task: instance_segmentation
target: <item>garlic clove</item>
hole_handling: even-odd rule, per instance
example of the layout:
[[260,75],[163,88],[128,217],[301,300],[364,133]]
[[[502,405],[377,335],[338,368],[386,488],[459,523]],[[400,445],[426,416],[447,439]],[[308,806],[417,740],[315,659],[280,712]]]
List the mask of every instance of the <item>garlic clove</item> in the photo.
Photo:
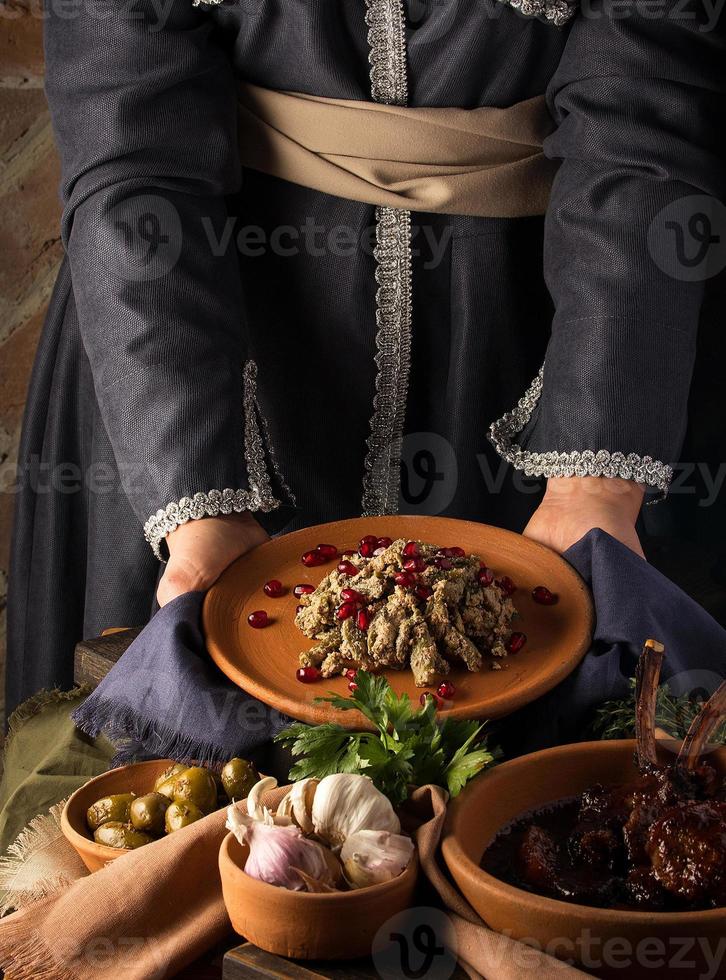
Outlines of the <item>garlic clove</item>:
[[316,788],[312,803],[312,823],[314,833],[335,849],[339,849],[348,837],[361,830],[384,831],[397,835],[401,829],[400,822],[388,798],[377,789],[369,777],[348,773],[330,775],[323,778]]
[[276,814],[276,818],[289,818],[307,834],[313,834],[312,812],[313,802],[317,787],[320,781],[314,778],[306,778],[293,784],[291,788],[279,805]]
[[353,888],[361,888],[387,881],[399,876],[408,866],[413,856],[414,850],[413,841],[408,836],[381,831],[361,830],[349,837],[343,845],[340,854],[346,879]]
[[246,801],[248,814],[255,820],[268,824],[273,824],[274,820],[271,811],[261,803],[261,796],[265,793],[277,787],[278,783],[274,777],[268,776],[260,779],[252,788],[249,793]]
[[297,874],[303,882],[307,891],[311,893],[326,893],[337,892],[337,888],[321,880],[313,878],[301,869],[292,867],[291,870]]

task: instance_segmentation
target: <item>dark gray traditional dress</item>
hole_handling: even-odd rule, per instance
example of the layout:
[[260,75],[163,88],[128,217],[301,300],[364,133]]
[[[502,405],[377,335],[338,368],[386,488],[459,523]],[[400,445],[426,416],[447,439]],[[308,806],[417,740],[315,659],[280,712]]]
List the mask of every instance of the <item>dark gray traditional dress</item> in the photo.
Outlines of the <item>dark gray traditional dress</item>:
[[[665,1],[658,17],[627,1],[611,10],[599,0],[580,12],[574,0],[410,0],[228,0],[213,4],[102,1],[66,17],[51,8],[47,22],[47,88],[63,162],[65,260],[38,352],[23,437],[10,602],[9,706],[43,686],[72,683],[72,645],[108,626],[143,623],[150,613],[163,536],[184,520],[250,509],[274,531],[363,513],[434,512],[521,529],[539,500],[535,477],[593,474],[637,479],[656,494],[666,491],[682,446],[705,277],[678,276],[654,256],[676,201],[723,197],[724,165],[719,153],[726,88],[723,33],[701,4]],[[270,89],[413,106],[508,107],[544,93],[554,122],[544,153],[560,163],[546,217],[509,218],[417,213],[347,200],[239,166],[236,80]]]

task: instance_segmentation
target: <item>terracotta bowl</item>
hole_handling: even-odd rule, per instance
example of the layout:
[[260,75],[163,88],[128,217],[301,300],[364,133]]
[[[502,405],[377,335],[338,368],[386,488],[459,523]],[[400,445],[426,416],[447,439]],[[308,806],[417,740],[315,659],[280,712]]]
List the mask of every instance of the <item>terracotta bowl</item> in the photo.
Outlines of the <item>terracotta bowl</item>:
[[173,764],[173,760],[166,759],[145,762],[117,768],[95,777],[73,793],[64,806],[61,818],[61,828],[64,835],[77,852],[90,872],[94,872],[128,852],[128,849],[117,849],[96,843],[86,823],[86,810],[98,800],[108,795],[127,792],[143,795],[152,791],[156,778],[167,768]]
[[[565,959],[573,959],[602,978],[661,980],[664,976],[726,976],[726,958],[722,954],[721,973],[677,970],[677,956],[706,968],[701,958],[704,943],[715,955],[726,932],[726,908],[705,911],[660,913],[593,908],[536,895],[495,878],[479,867],[483,854],[498,832],[514,819],[551,802],[577,795],[596,782],[613,785],[635,777],[634,740],[579,743],[537,752],[502,764],[474,780],[450,806],[442,844],[444,860],[463,894],[491,929],[534,942],[539,948]],[[726,749],[711,753],[708,759],[726,775]],[[669,974],[666,964],[675,957]]]
[[349,892],[317,894],[295,892],[271,885],[248,876],[243,869],[249,852],[230,832],[220,848],[219,863],[225,905],[233,927],[238,934],[268,952],[296,959],[338,960],[359,958],[370,954],[373,940],[380,927],[391,917],[410,906],[418,875],[418,862],[416,856],[403,874],[389,882]]

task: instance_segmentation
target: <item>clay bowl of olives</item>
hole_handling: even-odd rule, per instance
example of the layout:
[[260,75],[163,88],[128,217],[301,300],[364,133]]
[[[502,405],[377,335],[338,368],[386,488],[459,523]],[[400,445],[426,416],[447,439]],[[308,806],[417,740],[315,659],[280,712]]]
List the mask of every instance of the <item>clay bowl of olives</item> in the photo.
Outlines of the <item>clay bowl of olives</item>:
[[[726,976],[723,972],[708,973],[706,956],[717,955],[726,929],[726,907],[688,909],[687,902],[671,911],[638,910],[633,902],[609,901],[602,907],[540,893],[527,883],[514,884],[512,871],[528,854],[522,850],[521,828],[552,807],[550,823],[541,823],[554,837],[567,818],[568,800],[575,805],[599,783],[606,791],[638,780],[634,740],[580,743],[543,750],[502,764],[474,779],[451,804],[442,841],[443,859],[463,895],[491,928],[588,968],[599,977],[629,979],[680,976],[685,971],[667,966],[679,960],[701,964],[688,976]],[[703,757],[721,777],[726,776],[726,749],[718,749]],[[658,747],[659,764],[673,764],[675,755],[672,744]],[[591,886],[591,870],[583,867],[578,885]],[[500,845],[505,849],[497,865],[492,859]],[[596,832],[608,827],[605,813]],[[548,858],[542,849],[534,858],[544,858],[540,870]],[[722,957],[720,971],[726,965]]]
[[148,845],[168,834],[179,830],[229,803],[231,799],[243,799],[259,777],[253,765],[241,759],[233,759],[224,766],[219,774],[207,768],[186,765],[165,759],[134,764],[111,770],[89,781],[68,799],[61,816],[61,829],[88,869],[94,872],[131,850]]

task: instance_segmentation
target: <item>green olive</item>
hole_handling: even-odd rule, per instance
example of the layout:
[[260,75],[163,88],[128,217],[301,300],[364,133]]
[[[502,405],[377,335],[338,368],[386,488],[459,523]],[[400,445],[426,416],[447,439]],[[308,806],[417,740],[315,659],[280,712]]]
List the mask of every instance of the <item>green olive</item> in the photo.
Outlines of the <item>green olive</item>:
[[165,820],[165,828],[167,833],[172,833],[189,825],[204,817],[204,813],[194,804],[181,801],[175,801],[170,805],[166,811]]
[[87,810],[87,820],[89,828],[94,831],[103,824],[110,822],[116,822],[125,823],[129,821],[130,806],[135,797],[133,793],[111,795],[98,800]]
[[[168,781],[172,786],[174,778],[184,772],[189,767],[180,763],[174,763],[163,771],[157,778],[154,784],[153,792],[161,792],[160,787]],[[163,795],[170,796],[169,792]]]
[[204,813],[211,813],[217,808],[217,786],[210,772],[202,767],[191,767],[177,777],[174,782],[173,793],[174,802],[182,802],[194,804]]
[[131,825],[117,821],[112,821],[103,824],[95,830],[94,839],[97,843],[117,849],[135,849],[152,842],[153,838],[147,834],[135,830]]
[[159,836],[164,833],[165,819],[165,813],[171,802],[167,796],[157,792],[134,799],[130,807],[130,821],[135,829],[155,836]]
[[232,758],[223,768],[221,774],[222,784],[229,800],[241,800],[247,797],[251,789],[260,778],[254,766],[249,761],[239,758]]

